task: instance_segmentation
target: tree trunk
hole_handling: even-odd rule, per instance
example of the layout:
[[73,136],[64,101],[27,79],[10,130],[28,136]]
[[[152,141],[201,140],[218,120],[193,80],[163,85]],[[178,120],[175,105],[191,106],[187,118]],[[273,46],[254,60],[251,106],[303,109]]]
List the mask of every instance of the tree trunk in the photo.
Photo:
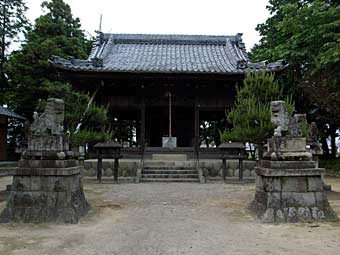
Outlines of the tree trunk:
[[329,159],[330,155],[327,142],[327,138],[325,137],[321,137],[322,148],[323,150],[323,155],[325,159]]
[[332,159],[335,159],[336,157],[337,148],[336,143],[336,137],[337,137],[336,133],[336,129],[335,125],[331,125],[330,128],[331,145],[331,155],[330,155]]

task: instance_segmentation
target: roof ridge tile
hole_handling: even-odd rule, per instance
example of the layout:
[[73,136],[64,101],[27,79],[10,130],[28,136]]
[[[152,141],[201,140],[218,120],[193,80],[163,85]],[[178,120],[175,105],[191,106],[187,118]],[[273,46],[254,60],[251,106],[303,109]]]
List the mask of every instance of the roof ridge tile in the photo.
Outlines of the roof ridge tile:
[[[86,71],[115,72],[139,72],[176,73],[209,73],[240,74],[244,73],[248,67],[256,67],[259,65],[252,65],[249,60],[240,34],[233,36],[197,35],[154,35],[132,34],[106,34],[100,33],[97,37],[89,59],[85,61],[67,60],[60,58],[55,58],[50,62],[58,68],[75,71],[80,70]],[[267,65],[269,70],[279,70],[282,65],[279,63]]]

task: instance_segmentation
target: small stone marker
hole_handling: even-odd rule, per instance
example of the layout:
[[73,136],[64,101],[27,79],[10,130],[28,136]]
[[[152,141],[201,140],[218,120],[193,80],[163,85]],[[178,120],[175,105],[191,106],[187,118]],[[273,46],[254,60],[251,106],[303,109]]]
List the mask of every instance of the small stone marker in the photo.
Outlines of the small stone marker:
[[68,223],[77,223],[81,217],[87,214],[89,207],[84,194],[80,174],[80,167],[78,166],[77,155],[69,150],[68,140],[64,136],[63,124],[64,120],[64,103],[62,99],[51,99],[47,100],[47,105],[44,112],[39,117],[37,113],[34,114],[34,121],[30,127],[28,139],[28,150],[23,153],[19,162],[18,167],[14,176],[10,194],[6,207],[0,215],[0,223],[14,222],[35,223],[51,222]]

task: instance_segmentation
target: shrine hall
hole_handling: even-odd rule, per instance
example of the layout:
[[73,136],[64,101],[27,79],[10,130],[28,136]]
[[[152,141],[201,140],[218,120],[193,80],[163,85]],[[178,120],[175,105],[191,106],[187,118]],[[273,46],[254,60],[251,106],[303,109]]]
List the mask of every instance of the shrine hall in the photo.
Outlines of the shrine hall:
[[246,73],[250,70],[264,70],[272,72],[284,70],[284,63],[280,61],[269,63],[264,62],[252,63],[247,54],[245,45],[242,41],[242,34],[227,36],[195,35],[156,35],[134,34],[118,34],[98,33],[88,60],[55,58],[51,62],[60,78],[69,82],[76,88],[94,95],[96,104],[108,105],[116,140],[123,144],[126,149],[140,153],[147,151],[173,150],[190,152],[203,150],[204,139],[202,133],[202,124],[214,121],[226,121],[225,112],[232,107],[237,92],[237,88],[241,86]]

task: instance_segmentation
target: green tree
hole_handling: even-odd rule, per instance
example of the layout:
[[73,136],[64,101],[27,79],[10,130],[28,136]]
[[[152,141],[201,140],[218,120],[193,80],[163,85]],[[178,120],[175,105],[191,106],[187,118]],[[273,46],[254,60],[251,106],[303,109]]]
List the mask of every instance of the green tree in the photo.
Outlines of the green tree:
[[[6,53],[6,49],[10,46],[11,43],[20,33],[25,31],[28,27],[29,23],[25,15],[27,8],[25,2],[22,0],[1,0],[0,3],[0,46],[1,50],[0,59],[0,89],[2,96],[4,91],[7,86],[7,79],[5,73],[5,63],[7,59]],[[4,98],[0,98],[0,102],[1,104]]]
[[53,82],[57,80],[56,74],[49,62],[53,55],[58,55],[64,57],[72,56],[78,58],[86,58],[88,50],[88,43],[81,29],[79,19],[73,18],[70,7],[61,0],[52,0],[51,2],[42,2],[42,7],[47,13],[36,19],[35,24],[32,30],[28,31],[26,38],[26,43],[22,44],[22,49],[11,54],[8,63],[8,72],[10,79],[10,92],[7,96],[8,104],[18,112],[22,114],[27,118],[31,118],[33,112],[37,105],[37,99],[41,98],[43,99],[47,98]]
[[[238,90],[235,106],[227,113],[228,121],[232,124],[233,128],[229,130],[225,130],[221,135],[221,140],[224,142],[232,141],[249,142],[257,145],[259,156],[262,157],[262,146],[266,139],[273,135],[273,127],[271,121],[271,117],[270,102],[281,99],[282,97],[282,90],[279,85],[274,79],[274,74],[268,73],[263,71],[259,72],[249,72],[246,76],[243,87]],[[289,112],[293,112],[293,106],[290,100],[286,99],[288,107],[287,106]]]
[[[107,134],[106,129],[108,120],[106,107],[99,107],[92,105],[87,111],[87,106],[90,99],[89,95],[83,94],[77,91],[67,84],[58,80],[57,74],[48,61],[55,55],[65,57],[86,58],[89,52],[91,43],[84,36],[79,19],[72,16],[71,8],[62,0],[52,0],[41,3],[45,14],[37,18],[33,27],[27,34],[26,41],[22,46],[20,50],[12,53],[9,59],[7,68],[10,79],[10,87],[6,97],[8,105],[17,112],[31,120],[34,111],[41,106],[48,97],[55,97],[64,99],[66,112],[65,115],[65,124],[69,132],[73,135],[78,122],[83,119],[86,124],[82,126],[82,130],[77,135],[77,143],[82,141],[87,143],[88,139],[81,139],[81,134],[87,131],[87,136],[91,133],[94,137],[99,132]],[[92,118],[95,110],[97,114],[97,119]],[[93,121],[89,121],[90,116]],[[39,103],[38,99],[43,100]]]
[[[70,84],[66,84],[61,82],[49,83],[49,97],[63,98],[65,102],[65,129],[70,133],[70,141],[72,146],[78,146],[87,144],[91,147],[98,142],[110,140],[113,136],[109,123],[108,112],[107,108],[93,104],[87,109],[88,102],[90,101],[90,96],[86,94],[77,91],[72,88]],[[42,100],[38,106],[38,109],[42,111],[44,108],[46,101]],[[82,124],[81,128],[77,131],[77,127],[81,120]]]
[[[299,0],[270,0],[268,8],[272,15],[264,24],[259,24],[257,28],[262,37],[260,44],[255,46],[252,50],[251,56],[253,60],[266,59],[271,61],[283,58],[287,60],[289,65],[284,80],[286,90],[295,94],[294,98],[297,103],[297,108],[300,112],[304,111],[309,113],[310,118],[317,122],[319,127],[323,129],[321,133],[328,133],[331,135],[333,148],[332,152],[335,157],[335,143],[336,131],[340,124],[340,52],[340,1],[310,0],[301,1]],[[327,154],[326,135],[323,140],[325,151]]]

